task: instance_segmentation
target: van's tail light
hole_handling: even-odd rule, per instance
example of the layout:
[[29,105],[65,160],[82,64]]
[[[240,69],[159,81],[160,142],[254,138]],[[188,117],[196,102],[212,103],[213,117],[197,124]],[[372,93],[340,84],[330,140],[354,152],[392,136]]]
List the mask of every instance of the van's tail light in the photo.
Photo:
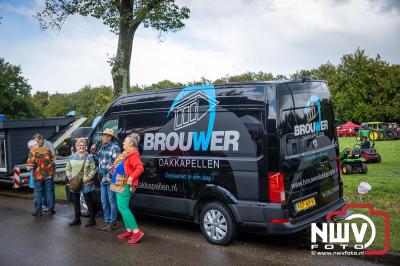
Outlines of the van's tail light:
[[268,181],[269,195],[270,202],[277,203],[284,203],[286,199],[285,198],[284,178],[284,174],[283,173],[275,172],[270,172]]

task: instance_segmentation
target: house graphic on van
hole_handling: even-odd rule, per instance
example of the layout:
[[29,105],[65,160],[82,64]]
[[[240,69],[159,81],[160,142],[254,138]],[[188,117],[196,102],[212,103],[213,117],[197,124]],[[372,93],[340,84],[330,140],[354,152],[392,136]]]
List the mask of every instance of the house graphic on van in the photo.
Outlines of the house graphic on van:
[[[197,91],[185,97],[179,101],[179,103],[174,106],[170,111],[172,111],[175,113],[174,126],[174,130],[178,130],[194,124],[200,120],[209,112],[214,109],[219,102],[213,98],[208,96],[202,91]],[[203,111],[199,110],[199,106],[204,105],[201,103],[208,103],[208,109]]]
[[309,123],[314,120],[317,116],[318,114],[319,118],[319,121],[321,121],[321,106],[319,98],[315,95],[312,95],[308,101],[305,108],[304,113],[305,113],[307,118],[307,122]]

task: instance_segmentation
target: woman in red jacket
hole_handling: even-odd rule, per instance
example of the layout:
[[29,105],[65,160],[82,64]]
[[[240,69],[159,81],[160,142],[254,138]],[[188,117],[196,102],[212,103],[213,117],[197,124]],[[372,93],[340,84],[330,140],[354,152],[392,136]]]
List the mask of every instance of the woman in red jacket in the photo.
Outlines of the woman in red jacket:
[[143,172],[144,170],[140,155],[138,151],[138,145],[141,137],[136,133],[132,133],[125,138],[123,145],[124,152],[118,157],[116,159],[114,163],[115,168],[112,179],[112,183],[110,187],[113,191],[117,192],[116,195],[118,209],[123,219],[126,230],[125,232],[116,236],[120,239],[129,239],[128,243],[133,244],[137,243],[144,235],[144,234],[138,227],[135,219],[129,207],[130,197],[131,199],[131,193],[134,193],[138,185],[139,177]]

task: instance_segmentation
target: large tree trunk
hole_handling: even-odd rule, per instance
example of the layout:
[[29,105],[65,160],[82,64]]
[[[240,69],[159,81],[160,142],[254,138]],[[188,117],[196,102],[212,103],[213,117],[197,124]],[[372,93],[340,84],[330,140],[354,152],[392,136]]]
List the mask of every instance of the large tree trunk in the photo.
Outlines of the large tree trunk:
[[[130,88],[130,66],[132,50],[132,45],[134,36],[137,26],[133,25],[133,19],[131,15],[124,17],[127,19],[121,19],[120,23],[119,32],[118,46],[114,64],[111,71],[113,80],[114,90],[114,95],[118,96],[119,95],[128,93]],[[132,14],[132,6],[131,1],[127,0],[122,0],[121,3],[120,10],[121,18],[125,14]]]

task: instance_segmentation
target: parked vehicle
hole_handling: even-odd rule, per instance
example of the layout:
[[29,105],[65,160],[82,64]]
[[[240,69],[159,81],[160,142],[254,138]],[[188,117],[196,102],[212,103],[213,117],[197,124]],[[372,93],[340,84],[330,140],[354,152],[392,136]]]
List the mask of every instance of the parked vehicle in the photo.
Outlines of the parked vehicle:
[[353,128],[347,128],[337,127],[337,136],[340,137],[354,137],[358,134],[357,133]]
[[[383,140],[393,140],[399,137],[396,130],[395,129],[390,127],[388,123],[378,122],[368,122],[366,123],[362,123],[360,130],[358,132],[358,136],[360,137],[367,138],[367,139],[372,141]],[[396,125],[391,125],[394,126]]]
[[365,174],[368,172],[368,168],[366,164],[366,159],[362,157],[361,156],[361,151],[358,149],[353,149],[347,148],[340,152],[341,165],[342,169],[342,173],[346,175],[349,175],[354,172],[356,173]]
[[[0,121],[0,182],[13,184],[14,189],[23,186],[27,186],[29,182],[29,167],[25,164],[28,154],[27,143],[35,133],[40,133],[57,147],[69,133],[81,125],[87,119],[73,116],[68,116],[64,117],[50,118],[15,120],[4,120]],[[65,158],[58,156],[55,162],[57,179],[64,179],[65,162]]]
[[396,133],[396,138],[399,139],[400,137],[400,125],[397,123],[388,123],[388,128],[389,128],[395,131]]
[[366,161],[366,163],[377,163],[381,162],[381,156],[377,151],[375,147],[375,142],[371,145],[370,141],[366,140],[362,141],[361,140],[360,144],[355,144],[353,148],[353,150],[357,150],[354,152],[360,153],[361,157],[365,159]]
[[340,138],[342,136],[346,137],[357,136],[357,132],[360,127],[360,125],[358,125],[352,122],[353,121],[348,121],[348,122],[338,127],[337,128],[337,134]]
[[[115,100],[106,111],[89,138],[89,147],[99,140],[98,132],[108,128],[114,129],[120,140],[134,131],[141,135],[140,151],[145,168],[130,205],[136,212],[199,223],[205,238],[214,244],[227,244],[233,239],[238,229],[270,234],[288,234],[309,228],[311,223],[323,221],[329,212],[340,209],[344,204],[342,182],[340,178],[339,154],[332,101],[326,82],[306,79],[286,81],[233,83],[218,85],[190,86],[180,89],[169,89],[124,95]],[[68,185],[65,190],[69,195]]]

